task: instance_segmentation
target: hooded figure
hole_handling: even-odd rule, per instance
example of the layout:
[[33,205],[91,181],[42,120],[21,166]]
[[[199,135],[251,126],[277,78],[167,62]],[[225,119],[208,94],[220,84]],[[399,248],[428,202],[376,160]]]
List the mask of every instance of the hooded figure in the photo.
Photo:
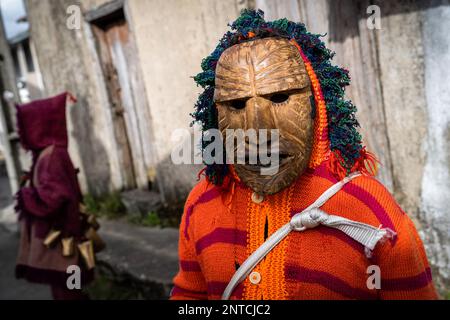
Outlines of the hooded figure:
[[79,290],[67,290],[67,279],[71,274],[67,272],[69,266],[73,265],[81,267],[81,284],[87,283],[92,277],[92,270],[87,271],[81,260],[79,251],[75,248],[86,239],[83,233],[85,221],[81,218],[79,207],[82,197],[77,179],[77,171],[74,167],[68,153],[68,140],[66,124],[66,102],[67,92],[51,98],[36,101],[17,106],[17,116],[20,140],[23,147],[32,153],[32,165],[28,176],[30,185],[21,187],[16,196],[17,200],[17,209],[21,226],[21,236],[20,245],[16,268],[16,277],[26,279],[32,282],[50,284],[55,299],[75,299],[84,297]]
[[[180,228],[179,253],[179,272],[174,279],[173,299],[215,299],[222,298],[258,300],[263,299],[432,299],[437,298],[423,245],[411,220],[400,208],[386,188],[373,177],[376,172],[376,158],[366,150],[358,131],[354,105],[344,98],[344,87],[349,84],[348,71],[331,64],[332,53],[316,35],[307,32],[304,25],[283,19],[270,22],[264,20],[262,11],[244,10],[221,40],[213,53],[202,61],[202,71],[194,79],[205,90],[199,97],[193,117],[202,125],[205,137],[212,130],[220,130],[228,145],[230,131],[256,131],[256,140],[242,139],[245,160],[251,158],[252,150],[267,142],[278,147],[275,153],[279,159],[277,169],[271,174],[261,174],[268,166],[261,160],[251,163],[228,162],[236,157],[223,152],[227,162],[208,163],[204,173],[206,177],[197,184],[188,196]],[[278,135],[263,139],[262,130],[277,130]],[[203,139],[203,152],[209,150],[210,139]]]

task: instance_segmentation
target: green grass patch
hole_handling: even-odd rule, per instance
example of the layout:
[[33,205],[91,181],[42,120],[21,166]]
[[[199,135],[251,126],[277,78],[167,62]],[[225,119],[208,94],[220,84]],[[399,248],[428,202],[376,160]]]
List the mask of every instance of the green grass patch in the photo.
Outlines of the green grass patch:
[[98,197],[88,194],[84,196],[84,203],[88,212],[95,215],[99,217],[105,217],[111,219],[120,218],[126,215],[126,210],[123,204],[119,193],[115,192],[115,193],[108,194]]
[[169,227],[178,228],[183,210],[183,202],[164,206],[157,212],[153,211],[143,215],[136,213],[128,213],[121,199],[120,193],[117,192],[100,196],[94,196],[90,194],[86,194],[84,197],[84,204],[86,207],[86,211],[96,216],[111,219],[126,218],[132,224],[148,227],[156,227],[167,228]]
[[177,228],[179,227],[179,217],[161,217],[155,212],[150,212],[143,216],[138,216],[134,215],[129,217],[128,221],[133,224],[147,227],[157,227],[166,228],[170,227]]

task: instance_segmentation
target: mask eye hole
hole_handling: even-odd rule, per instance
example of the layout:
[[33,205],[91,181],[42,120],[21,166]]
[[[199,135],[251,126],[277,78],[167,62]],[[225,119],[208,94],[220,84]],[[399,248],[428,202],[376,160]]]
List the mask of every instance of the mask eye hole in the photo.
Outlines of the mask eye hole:
[[270,97],[270,101],[273,103],[278,104],[285,102],[289,99],[289,95],[285,93],[276,93],[278,94],[274,94]]
[[245,108],[246,104],[246,99],[236,99],[238,100],[234,100],[230,101],[230,105],[233,109],[240,110]]

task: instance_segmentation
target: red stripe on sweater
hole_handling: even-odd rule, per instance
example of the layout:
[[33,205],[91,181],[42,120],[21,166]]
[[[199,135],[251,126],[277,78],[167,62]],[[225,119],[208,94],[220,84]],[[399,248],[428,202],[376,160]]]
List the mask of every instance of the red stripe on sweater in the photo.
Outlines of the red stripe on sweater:
[[353,287],[343,280],[333,275],[326,272],[309,269],[303,267],[291,265],[288,265],[285,267],[285,271],[287,279],[303,282],[320,284],[322,286],[330,290],[343,295],[349,298],[353,299],[368,300],[372,300],[377,298],[377,294],[372,294],[364,290]]
[[[213,295],[221,296],[225,290],[228,284],[228,282],[211,281],[207,283],[208,290],[208,294]],[[243,291],[244,287],[243,283],[240,283],[234,290],[231,296],[229,297],[233,298],[242,299]]]
[[[374,214],[383,227],[387,227],[396,232],[396,230],[389,216],[386,211],[374,197],[367,191],[351,182],[348,182],[342,189],[342,190],[356,198],[368,206],[369,208]],[[315,170],[314,175],[327,179],[334,183],[339,182],[336,178],[330,174],[325,165],[322,165]],[[395,242],[396,238],[395,236],[393,240]]]
[[382,225],[383,227],[387,227],[394,231],[396,231],[394,226],[389,216],[385,210],[375,198],[368,192],[362,188],[350,182],[343,187],[343,190],[350,194],[364,203],[368,206],[375,215]]
[[219,243],[226,243],[239,245],[246,246],[247,236],[247,232],[239,230],[232,228],[216,228],[210,233],[204,236],[195,243],[196,253],[199,254],[206,248],[214,244]]
[[422,288],[428,285],[432,281],[431,270],[430,268],[426,268],[423,272],[415,276],[409,277],[389,279],[381,279],[381,290],[393,291],[402,290],[413,290]]
[[199,263],[195,261],[181,260],[180,261],[180,266],[181,270],[188,272],[200,272],[201,270]]
[[200,298],[207,295],[207,292],[205,291],[195,291],[184,289],[180,287],[175,285],[172,290],[171,292],[171,296],[190,296]]
[[186,215],[186,222],[184,230],[184,234],[187,240],[188,239],[189,240],[188,230],[190,223],[191,215],[193,214],[193,210],[195,206],[201,203],[206,203],[219,196],[220,194],[219,188],[216,187],[212,189],[205,192],[192,204],[187,208]]

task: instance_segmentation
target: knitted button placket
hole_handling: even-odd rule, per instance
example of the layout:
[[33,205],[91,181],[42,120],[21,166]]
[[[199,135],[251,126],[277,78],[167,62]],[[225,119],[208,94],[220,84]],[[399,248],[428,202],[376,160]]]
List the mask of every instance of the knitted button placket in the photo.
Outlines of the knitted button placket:
[[259,204],[263,202],[264,200],[264,196],[259,194],[255,192],[253,192],[251,198],[254,203]]
[[255,271],[254,271],[249,275],[249,279],[252,284],[256,285],[260,283],[261,281],[261,274],[259,272]]

